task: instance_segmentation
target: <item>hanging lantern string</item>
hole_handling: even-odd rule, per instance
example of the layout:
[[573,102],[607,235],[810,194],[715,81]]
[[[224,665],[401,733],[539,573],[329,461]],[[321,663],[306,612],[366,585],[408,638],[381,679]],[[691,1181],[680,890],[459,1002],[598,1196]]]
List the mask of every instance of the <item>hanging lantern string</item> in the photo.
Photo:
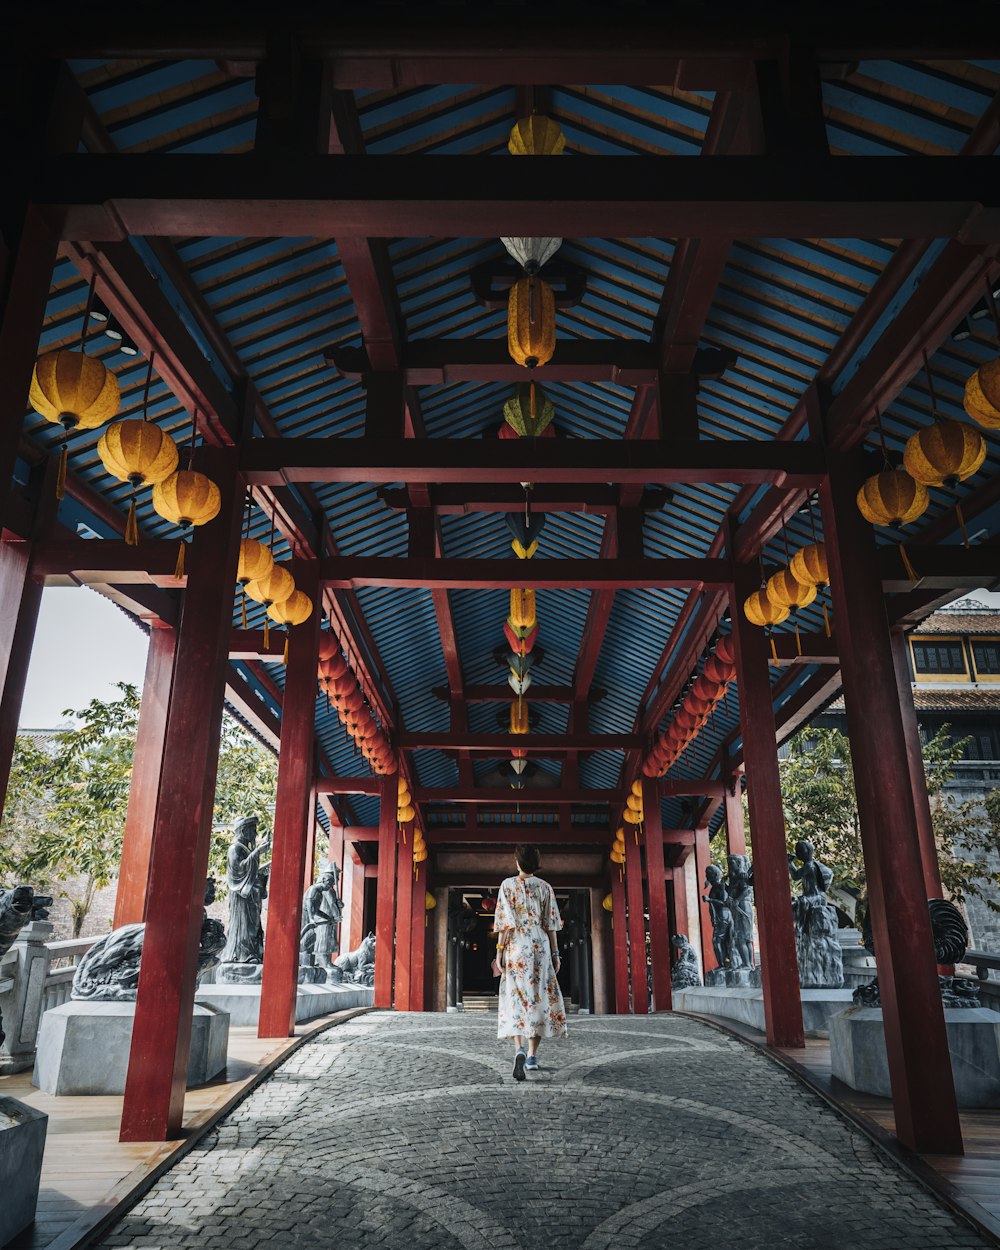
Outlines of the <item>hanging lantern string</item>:
[[936,393],[927,350],[923,350],[923,357],[925,373],[931,406],[932,417],[938,418],[940,414],[938,409]]
[[[134,476],[130,476],[131,496],[124,537],[127,546],[137,546],[139,539],[136,508],[136,493],[139,482]],[[142,419],[144,423],[148,422],[148,400],[154,361],[155,353],[151,351],[147,363],[147,370],[144,387],[142,406]]]
[[[57,470],[55,488],[55,498],[60,502],[65,496],[65,491],[68,468],[68,439],[69,429],[63,424]],[[96,277],[91,277],[80,333],[80,353],[84,354],[84,346],[88,331],[95,294]]]
[[[814,546],[819,546],[819,542],[813,506],[814,493],[810,492],[807,496],[808,511],[811,533]],[[832,634],[825,594],[820,596],[821,605],[824,621],[825,635],[829,640]]]
[[891,469],[882,422],[881,413],[876,405],[875,412],[875,418],[877,431],[885,469]]

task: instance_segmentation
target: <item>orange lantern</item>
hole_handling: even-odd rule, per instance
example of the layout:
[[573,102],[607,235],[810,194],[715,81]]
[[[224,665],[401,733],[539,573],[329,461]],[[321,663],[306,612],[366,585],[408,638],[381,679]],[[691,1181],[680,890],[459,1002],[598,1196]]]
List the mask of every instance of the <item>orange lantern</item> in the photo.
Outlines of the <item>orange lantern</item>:
[[902,470],[886,470],[868,478],[857,492],[856,503],[862,516],[873,525],[890,527],[896,529],[917,519],[925,512],[930,502],[927,488]]

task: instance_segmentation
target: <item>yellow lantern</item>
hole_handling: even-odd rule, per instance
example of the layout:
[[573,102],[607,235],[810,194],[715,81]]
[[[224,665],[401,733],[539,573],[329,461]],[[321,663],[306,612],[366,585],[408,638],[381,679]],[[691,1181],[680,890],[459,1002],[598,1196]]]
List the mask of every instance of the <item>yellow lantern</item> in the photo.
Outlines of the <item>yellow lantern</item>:
[[535,591],[531,589],[510,589],[510,624],[516,629],[530,630],[535,626],[537,619],[535,597]]
[[951,420],[939,420],[915,433],[907,441],[904,452],[904,465],[907,472],[918,482],[926,486],[953,485],[973,475],[982,466],[987,450],[986,441],[976,428],[959,421]]
[[[218,487],[204,474],[191,470],[178,470],[162,481],[153,485],[152,500],[154,510],[165,519],[186,529],[208,523],[218,514],[221,506],[221,497]],[[174,575],[179,579],[184,576],[184,559],[185,545],[182,539],[179,549]]]
[[886,470],[867,479],[858,491],[856,503],[861,515],[873,525],[898,528],[919,518],[928,507],[930,500],[926,487],[902,470]]
[[641,799],[643,794],[643,783],[637,779],[631,785],[631,794]]
[[35,363],[29,393],[29,401],[34,409],[48,421],[62,425],[65,430],[96,428],[112,418],[118,410],[120,395],[118,380],[98,358],[76,351],[59,349],[41,356]]
[[245,588],[248,597],[268,608],[273,604],[282,602],[290,597],[296,590],[294,578],[290,571],[281,564],[273,563],[271,569],[263,577],[249,581]]
[[807,606],[815,600],[817,593],[816,586],[810,583],[804,583],[796,579],[790,569],[782,569],[768,580],[765,593],[771,603],[783,608],[792,610]]
[[643,818],[641,812],[637,812],[627,806],[623,813],[623,818],[626,824],[637,825],[641,823]]
[[397,811],[397,815],[399,823],[404,824],[413,820],[415,816],[415,811],[414,807],[410,805],[400,806]]
[[552,288],[538,276],[524,276],[511,286],[508,298],[508,350],[515,362],[530,369],[544,364],[553,357],[556,342],[555,301]]
[[628,809],[637,812],[641,814],[643,810],[643,803],[642,798],[630,793],[626,801]]
[[136,514],[135,491],[140,486],[151,485],[164,480],[173,474],[178,465],[178,452],[173,440],[155,424],[141,419],[128,419],[111,425],[98,441],[98,454],[107,472],[121,481],[128,482],[133,489],[125,532],[126,545],[136,545],[138,541]]
[[619,851],[616,849],[612,849],[609,857],[612,863],[623,864],[625,861],[625,856],[624,851]]
[[829,584],[829,570],[824,544],[819,542],[811,544],[797,551],[791,560],[789,567],[793,577],[800,583],[819,587]]
[[312,615],[313,605],[311,598],[303,592],[295,589],[289,597],[279,602],[273,602],[267,609],[268,616],[277,623],[288,626],[292,626],[304,623]]
[[437,900],[435,896],[429,892],[425,892],[425,910],[429,912],[433,910],[437,907]]
[[400,801],[403,801],[405,795],[407,802],[409,797],[409,791],[406,779],[401,774],[397,781],[397,793]]
[[559,125],[554,120],[538,114],[533,114],[518,121],[511,131],[508,142],[508,149],[512,155],[557,155],[562,153],[565,147],[565,137]]
[[613,895],[607,894],[602,901],[602,906],[604,910],[610,914],[613,912]]
[[1000,429],[1000,356],[977,368],[967,381],[964,396],[964,407],[966,412],[981,425],[989,429]]
[[787,619],[790,613],[788,608],[773,602],[768,596],[766,590],[762,589],[749,596],[745,601],[743,606],[744,614],[751,623],[757,626],[766,628],[781,623]]
[[413,861],[415,865],[423,862],[427,860],[429,856],[428,850],[426,848],[420,852],[414,851],[413,854]]
[[267,576],[274,566],[274,558],[269,548],[261,542],[249,538],[241,540],[237,577],[239,584],[245,588],[251,581],[257,581]]
[[529,726],[528,705],[520,700],[511,704],[510,715],[510,727],[508,731],[512,734],[522,735],[529,733]]

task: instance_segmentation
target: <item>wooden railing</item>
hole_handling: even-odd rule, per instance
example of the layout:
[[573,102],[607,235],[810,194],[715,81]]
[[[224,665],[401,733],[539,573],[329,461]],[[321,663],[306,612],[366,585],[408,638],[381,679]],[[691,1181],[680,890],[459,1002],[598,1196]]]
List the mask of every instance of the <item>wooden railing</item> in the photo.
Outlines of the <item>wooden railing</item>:
[[69,1000],[76,967],[83,956],[100,938],[95,937],[64,940],[46,943],[50,956],[49,969],[44,983],[42,1011],[61,1005]]

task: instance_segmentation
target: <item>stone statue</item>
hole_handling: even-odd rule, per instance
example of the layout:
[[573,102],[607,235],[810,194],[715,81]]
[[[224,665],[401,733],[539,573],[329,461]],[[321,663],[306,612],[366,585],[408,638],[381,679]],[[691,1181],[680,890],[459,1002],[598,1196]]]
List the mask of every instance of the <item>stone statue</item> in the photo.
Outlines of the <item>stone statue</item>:
[[339,869],[331,864],[305,892],[303,902],[300,954],[300,983],[307,981],[321,982],[327,979],[331,964],[331,957],[339,952],[339,927],[343,913],[343,903],[338,893]]
[[[939,965],[950,965],[962,962],[968,946],[969,933],[964,917],[951,900],[929,899],[928,904],[936,961]],[[939,974],[943,1005],[946,1009],[963,1008],[976,1008],[981,1006],[978,983],[975,979]],[[857,988],[852,996],[855,1004],[867,1007],[882,1007],[878,977],[872,981]],[[871,954],[875,952],[870,912],[865,918],[862,930],[863,945]]]
[[[6,954],[14,944],[24,926],[35,920],[47,920],[48,910],[53,901],[52,896],[36,895],[31,886],[22,884],[7,890],[0,890],[0,957]],[[2,1016],[0,1016],[0,1046],[5,1039],[2,1024]]]
[[749,857],[744,854],[731,854],[727,857],[728,873],[726,880],[727,902],[732,918],[732,935],[730,951],[731,966],[736,969],[742,968],[751,969],[755,968],[753,938],[753,875]]
[[256,845],[258,817],[244,817],[237,825],[227,858],[227,874],[229,913],[228,936],[217,978],[223,982],[257,983],[261,981],[264,938],[261,917],[262,904],[267,892],[269,865],[260,863],[261,859],[270,849],[269,838]]
[[787,856],[791,879],[801,885],[801,891],[792,901],[800,984],[802,989],[823,988],[840,988],[844,985],[842,948],[837,934],[838,924],[836,909],[828,900],[826,893],[833,880],[833,871],[816,859],[812,843],[804,839],[796,842],[795,854]]
[[[71,999],[98,1001],[135,1001],[146,927],[144,921],[120,927],[99,940],[83,957],[75,970],[71,993]],[[226,936],[221,922],[208,916],[207,912],[203,914],[198,955],[198,976],[219,965],[219,953],[225,944]],[[215,879],[207,878],[205,902],[209,906],[215,899]]]
[[713,934],[712,939],[714,954],[720,969],[733,967],[733,915],[730,907],[728,893],[721,868],[714,864],[709,864],[706,868],[706,878],[705,885],[709,892],[701,898],[708,903]]
[[375,953],[375,933],[369,933],[360,946],[354,951],[340,955],[335,961],[328,975],[328,981],[332,983],[345,983],[372,987],[374,983]]
[[674,934],[671,939],[671,944],[679,950],[679,957],[672,970],[672,988],[679,989],[701,985],[696,953],[689,941],[687,936],[683,934]]

